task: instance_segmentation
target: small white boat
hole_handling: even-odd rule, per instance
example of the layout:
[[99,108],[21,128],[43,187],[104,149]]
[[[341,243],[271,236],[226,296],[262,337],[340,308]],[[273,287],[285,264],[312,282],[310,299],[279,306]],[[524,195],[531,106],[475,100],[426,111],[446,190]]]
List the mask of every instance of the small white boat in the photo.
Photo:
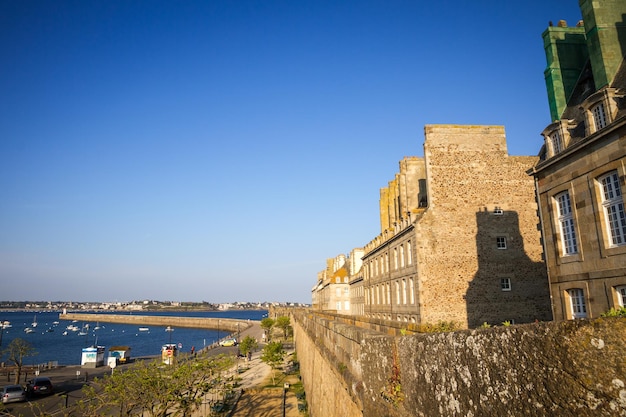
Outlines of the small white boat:
[[65,336],[68,334],[67,330],[63,332],[62,335]]
[[147,327],[139,327],[139,331],[141,332],[145,332],[149,331],[149,328]]
[[0,327],[3,329],[11,328],[12,326],[10,322],[11,321],[2,321]]
[[37,318],[35,314],[34,319],[35,320],[31,323],[31,327],[37,327]]
[[27,333],[32,333],[35,331],[32,328],[28,327],[24,329],[24,332]]

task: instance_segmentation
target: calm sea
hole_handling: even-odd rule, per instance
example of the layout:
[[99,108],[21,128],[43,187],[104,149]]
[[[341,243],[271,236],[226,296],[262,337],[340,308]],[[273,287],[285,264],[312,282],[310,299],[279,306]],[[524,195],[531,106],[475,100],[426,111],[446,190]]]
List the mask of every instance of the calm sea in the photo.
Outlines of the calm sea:
[[[173,331],[169,332],[162,326],[149,326],[149,331],[139,331],[139,326],[126,324],[83,322],[73,322],[59,319],[59,312],[0,312],[0,321],[9,321],[12,327],[3,329],[0,350],[5,349],[14,338],[21,338],[29,342],[35,349],[36,355],[26,358],[25,364],[30,365],[45,364],[52,361],[57,361],[59,365],[80,365],[82,352],[82,348],[96,344],[102,346],[126,345],[131,347],[132,357],[159,355],[162,344],[171,343],[182,344],[182,352],[189,351],[192,346],[198,350],[227,335],[224,331],[201,329],[177,328],[173,326]],[[260,320],[267,315],[267,311],[247,310],[230,310],[215,312],[203,312],[133,313],[145,315],[200,317],[218,317],[240,319]],[[79,335],[80,331],[68,331],[64,334],[68,325],[74,325],[84,330],[85,335]],[[30,333],[25,333],[26,328],[35,329]],[[31,326],[36,319],[37,327]],[[0,360],[6,361],[6,356]]]

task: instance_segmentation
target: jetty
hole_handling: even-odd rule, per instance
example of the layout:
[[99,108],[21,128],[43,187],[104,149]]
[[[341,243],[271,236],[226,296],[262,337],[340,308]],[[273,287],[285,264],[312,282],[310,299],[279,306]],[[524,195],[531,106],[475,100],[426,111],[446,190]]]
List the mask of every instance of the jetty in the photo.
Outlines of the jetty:
[[88,322],[105,322],[112,323],[133,324],[139,326],[165,326],[231,331],[229,332],[243,331],[252,325],[250,320],[243,320],[227,318],[166,316],[126,314],[109,314],[87,313],[62,313],[58,316],[60,320],[74,320]]

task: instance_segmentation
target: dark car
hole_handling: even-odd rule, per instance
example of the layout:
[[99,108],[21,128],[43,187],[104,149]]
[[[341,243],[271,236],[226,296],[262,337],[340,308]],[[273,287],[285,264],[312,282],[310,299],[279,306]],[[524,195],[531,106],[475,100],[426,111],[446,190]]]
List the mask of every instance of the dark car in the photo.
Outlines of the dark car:
[[50,379],[46,377],[37,377],[27,383],[26,391],[28,395],[48,395],[54,393],[54,388]]
[[8,385],[3,388],[1,392],[2,403],[18,402],[26,400],[26,395],[24,390],[21,385]]

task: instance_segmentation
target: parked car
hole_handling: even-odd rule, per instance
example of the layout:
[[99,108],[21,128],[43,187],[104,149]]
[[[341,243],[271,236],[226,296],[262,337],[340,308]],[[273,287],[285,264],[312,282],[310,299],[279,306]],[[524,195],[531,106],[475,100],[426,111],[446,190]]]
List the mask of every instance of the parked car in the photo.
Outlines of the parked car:
[[237,340],[235,339],[225,339],[219,342],[220,346],[236,346],[237,344]]
[[49,395],[54,393],[54,388],[51,381],[48,377],[37,377],[32,380],[30,380],[27,384],[26,390],[28,395]]
[[2,403],[6,404],[7,403],[25,401],[26,399],[26,394],[24,388],[20,385],[8,385],[3,388],[1,393]]

